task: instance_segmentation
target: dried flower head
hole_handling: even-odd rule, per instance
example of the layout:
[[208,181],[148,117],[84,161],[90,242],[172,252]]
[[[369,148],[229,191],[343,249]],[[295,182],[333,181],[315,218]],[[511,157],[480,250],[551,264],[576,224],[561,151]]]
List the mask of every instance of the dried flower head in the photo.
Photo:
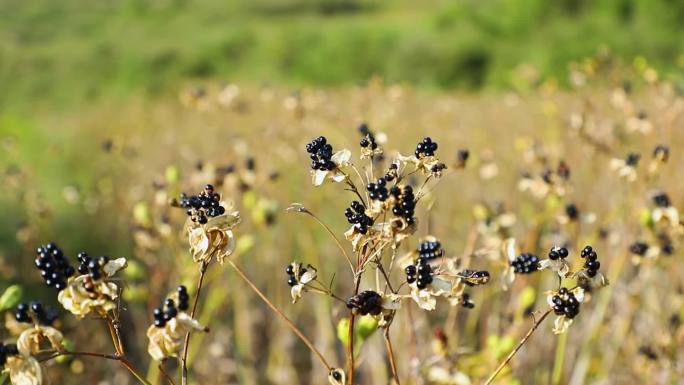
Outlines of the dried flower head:
[[351,153],[347,148],[334,153],[332,145],[328,143],[325,137],[321,136],[309,142],[306,146],[306,150],[310,155],[312,161],[311,166],[312,181],[315,186],[320,186],[326,179],[330,179],[336,182],[342,182],[348,177],[342,169],[350,164]]
[[637,172],[636,168],[638,164],[641,157],[639,153],[629,153],[624,159],[616,158],[611,159],[610,166],[613,171],[617,172],[618,176],[630,182],[634,182],[637,177]]
[[[232,230],[241,220],[239,213],[231,208],[224,208],[223,203],[218,203],[220,199],[218,194],[214,192],[213,186],[207,185],[204,190],[204,199],[197,198],[200,203],[194,202],[188,212],[190,220],[187,227],[190,250],[194,261],[207,264],[215,258],[222,264],[225,258],[231,255],[235,247],[235,238]],[[200,208],[195,207],[198,203]]]
[[507,238],[502,244],[502,253],[507,259],[507,266],[502,276],[502,286],[504,290],[508,290],[514,281],[517,275],[524,274],[531,274],[541,269],[539,259],[536,255],[529,253],[523,253],[518,255],[515,238]]
[[177,357],[183,345],[183,340],[187,333],[194,331],[209,332],[208,328],[203,326],[186,312],[188,309],[188,300],[187,289],[183,286],[179,286],[176,292],[164,301],[163,307],[154,309],[154,322],[147,330],[146,334],[149,340],[148,348],[148,352],[153,359],[160,361],[170,357]]
[[342,369],[336,368],[332,368],[334,369],[331,369],[328,375],[328,380],[331,385],[345,385],[346,383],[346,377],[345,373]]
[[540,260],[539,267],[540,270],[545,269],[550,269],[555,272],[558,273],[559,277],[563,278],[567,277],[570,271],[570,267],[567,261],[567,258],[569,254],[568,250],[565,247],[555,246],[550,249],[548,256],[548,259]]
[[561,334],[566,332],[572,323],[574,318],[579,314],[580,309],[580,305],[584,300],[584,289],[580,287],[577,287],[570,290],[566,288],[561,288],[557,291],[551,291],[547,292],[547,302],[557,316],[558,316],[555,321],[553,331],[556,334]]
[[307,292],[306,285],[315,280],[317,276],[317,270],[311,265],[304,266],[304,265],[298,262],[293,262],[286,267],[286,273],[288,276],[288,285],[291,286],[291,294],[294,304],[302,297],[303,292]]
[[107,257],[91,257],[83,252],[78,255],[80,265],[78,269],[80,275],[70,278],[67,282],[67,287],[58,293],[58,300],[64,308],[80,318],[92,312],[100,314],[105,313],[116,308],[116,301],[119,295],[118,285],[108,280],[119,271],[126,267],[127,263],[125,257],[111,260]]
[[599,271],[601,265],[598,259],[597,253],[591,245],[586,245],[581,252],[581,258],[585,259],[583,268],[574,274],[574,275],[578,277],[578,284],[586,289],[599,288],[609,285],[608,279]]

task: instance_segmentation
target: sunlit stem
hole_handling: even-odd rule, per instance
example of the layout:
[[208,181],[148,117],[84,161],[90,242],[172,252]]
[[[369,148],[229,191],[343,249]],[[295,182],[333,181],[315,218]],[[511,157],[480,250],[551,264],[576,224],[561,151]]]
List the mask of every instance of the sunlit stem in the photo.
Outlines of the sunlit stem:
[[496,369],[490,376],[484,385],[488,385],[492,383],[497,376],[503,369],[512,359],[527,341],[539,326],[547,317],[551,313],[552,309],[548,309],[538,320],[535,321],[533,325],[527,333],[522,339],[519,343],[508,355],[500,364]]
[[273,311],[283,320],[286,324],[302,341],[309,349],[313,353],[314,353],[329,372],[332,368],[322,354],[313,344],[297,327],[288,317],[267,298],[245,274],[230,258],[228,262],[238,274],[250,287],[266,304]]

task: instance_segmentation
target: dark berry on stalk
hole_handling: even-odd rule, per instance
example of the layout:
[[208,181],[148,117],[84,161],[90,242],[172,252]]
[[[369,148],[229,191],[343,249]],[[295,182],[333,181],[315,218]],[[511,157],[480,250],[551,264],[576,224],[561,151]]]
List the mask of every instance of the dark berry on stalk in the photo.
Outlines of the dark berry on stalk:
[[631,253],[641,256],[645,255],[649,247],[648,244],[638,241],[632,244],[629,249]]
[[182,192],[177,202],[177,206],[186,210],[187,214],[193,222],[201,224],[206,224],[210,218],[225,214],[225,209],[220,203],[221,198],[219,194],[215,192],[213,185],[209,184],[197,195],[189,196]]
[[475,303],[470,300],[470,295],[467,293],[463,293],[461,297],[461,304],[464,308],[471,309],[475,307]]
[[419,244],[418,249],[419,258],[424,258],[422,259],[430,260],[438,258],[442,256],[444,252],[441,247],[441,243],[437,240],[425,240]]
[[666,208],[672,205],[669,197],[666,193],[659,193],[653,197],[653,201],[656,206]]
[[469,151],[466,149],[459,149],[457,153],[457,158],[460,163],[464,163],[468,160],[469,156]]
[[637,153],[629,153],[625,159],[625,164],[632,167],[637,166],[638,163],[640,159],[641,155]]
[[579,216],[579,210],[575,204],[573,203],[569,203],[571,204],[566,205],[565,210],[567,217],[571,220],[577,220]]
[[169,307],[164,314],[164,319],[166,320],[170,320],[178,315],[178,310],[174,307]]
[[430,156],[434,156],[434,152],[439,148],[437,143],[432,141],[431,137],[427,137],[417,144],[415,152],[415,157],[420,158]]
[[75,270],[71,265],[61,249],[53,242],[48,244],[41,246],[36,249],[37,255],[35,260],[35,264],[39,271],[47,286],[54,287],[59,291],[63,290],[66,286],[65,281],[71,276],[75,274]]
[[538,270],[539,270],[539,258],[531,253],[523,253],[519,255],[512,261],[510,263],[514,270],[515,274],[530,274]]
[[367,290],[349,298],[346,303],[347,308],[351,310],[354,314],[367,315],[369,314],[374,315],[379,315],[382,311],[382,297],[376,292],[371,290]]

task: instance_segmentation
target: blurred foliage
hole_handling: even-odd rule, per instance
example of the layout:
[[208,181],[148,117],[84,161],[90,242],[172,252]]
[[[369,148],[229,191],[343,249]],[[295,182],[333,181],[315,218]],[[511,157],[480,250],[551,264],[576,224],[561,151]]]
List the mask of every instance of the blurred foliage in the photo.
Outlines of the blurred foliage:
[[519,65],[528,64],[537,69],[541,78],[557,78],[562,85],[568,62],[593,54],[602,46],[629,62],[639,54],[648,57],[657,70],[681,70],[684,40],[675,38],[683,33],[684,2],[668,0],[626,0],[598,2],[583,0],[544,1],[540,0],[447,1],[293,0],[261,0],[224,2],[213,0],[127,0],[123,1],[43,0],[28,1],[4,0],[0,2],[0,82],[3,86],[0,108],[15,104],[35,108],[35,102],[68,103],[93,100],[107,96],[124,97],[134,91],[154,96],[176,88],[180,80],[221,77],[257,83],[270,82],[320,85],[361,83],[377,73],[392,82],[408,82],[423,86],[453,88],[507,87],[513,84],[512,74]]

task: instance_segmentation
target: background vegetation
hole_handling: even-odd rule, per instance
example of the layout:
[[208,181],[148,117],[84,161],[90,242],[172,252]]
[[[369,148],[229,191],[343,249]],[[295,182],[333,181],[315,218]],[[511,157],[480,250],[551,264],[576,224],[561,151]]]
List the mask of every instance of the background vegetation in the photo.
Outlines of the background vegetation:
[[671,0],[624,0],[597,2],[582,0],[543,1],[539,0],[448,1],[290,0],[217,1],[212,0],[36,1],[4,0],[0,2],[0,107],[90,101],[109,96],[125,97],[134,91],[153,96],[177,89],[180,80],[215,78],[263,83],[333,85],[364,82],[376,73],[391,81],[448,89],[454,88],[509,87],[515,84],[515,70],[522,64],[533,65],[541,79],[552,78],[565,85],[568,62],[592,55],[604,46],[629,63],[638,56],[647,57],[659,71],[682,71],[684,46],[681,36],[684,4]]

